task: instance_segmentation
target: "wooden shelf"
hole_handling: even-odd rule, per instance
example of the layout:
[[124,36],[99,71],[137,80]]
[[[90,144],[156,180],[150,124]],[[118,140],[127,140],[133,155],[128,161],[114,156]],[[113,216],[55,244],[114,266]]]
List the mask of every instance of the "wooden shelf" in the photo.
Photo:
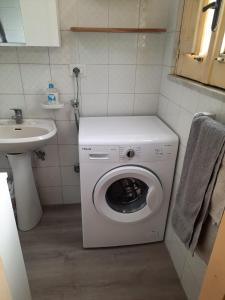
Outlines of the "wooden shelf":
[[71,27],[70,31],[71,30],[73,32],[100,32],[119,33],[155,33],[166,32],[166,29],[164,28],[109,28],[91,27]]

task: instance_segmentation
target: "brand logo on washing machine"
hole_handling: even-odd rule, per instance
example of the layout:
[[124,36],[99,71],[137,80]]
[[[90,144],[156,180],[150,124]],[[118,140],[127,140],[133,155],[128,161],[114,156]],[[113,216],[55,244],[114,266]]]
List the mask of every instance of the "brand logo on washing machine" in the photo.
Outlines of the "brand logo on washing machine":
[[82,147],[82,150],[89,151],[91,150],[91,147]]

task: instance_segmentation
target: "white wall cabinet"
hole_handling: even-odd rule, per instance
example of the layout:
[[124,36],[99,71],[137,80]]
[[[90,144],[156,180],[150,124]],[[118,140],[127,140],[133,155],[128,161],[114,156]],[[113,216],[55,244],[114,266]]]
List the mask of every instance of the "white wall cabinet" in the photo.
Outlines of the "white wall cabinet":
[[55,47],[60,47],[60,36],[58,10],[58,0],[8,0],[10,1],[0,0],[0,19],[1,23],[0,30],[0,46],[32,46]]

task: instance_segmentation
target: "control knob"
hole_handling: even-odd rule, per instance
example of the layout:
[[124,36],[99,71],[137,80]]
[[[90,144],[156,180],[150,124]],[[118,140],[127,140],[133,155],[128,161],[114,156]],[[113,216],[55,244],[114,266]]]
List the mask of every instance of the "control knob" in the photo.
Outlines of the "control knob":
[[126,154],[128,158],[133,158],[135,155],[135,151],[133,149],[129,149]]

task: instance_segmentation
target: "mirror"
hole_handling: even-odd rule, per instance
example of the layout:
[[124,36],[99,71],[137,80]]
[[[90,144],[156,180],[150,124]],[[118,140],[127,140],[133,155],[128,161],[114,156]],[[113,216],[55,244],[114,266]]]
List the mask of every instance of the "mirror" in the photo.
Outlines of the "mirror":
[[24,32],[22,16],[20,4],[20,0],[0,0],[0,43],[17,43],[15,44],[25,43],[25,36]]
[[55,47],[60,47],[60,39],[58,13],[58,5],[57,0],[0,0],[0,46],[32,46]]

